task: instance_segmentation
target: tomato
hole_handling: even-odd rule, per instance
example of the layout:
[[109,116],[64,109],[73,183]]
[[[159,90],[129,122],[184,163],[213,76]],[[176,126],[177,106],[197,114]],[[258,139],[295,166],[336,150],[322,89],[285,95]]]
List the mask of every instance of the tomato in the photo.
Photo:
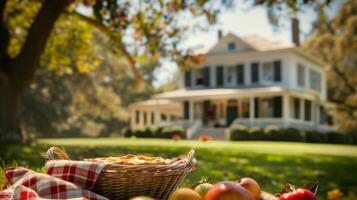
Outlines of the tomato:
[[282,194],[279,199],[280,200],[317,200],[317,198],[314,193],[307,189],[301,188],[300,188],[291,192]]

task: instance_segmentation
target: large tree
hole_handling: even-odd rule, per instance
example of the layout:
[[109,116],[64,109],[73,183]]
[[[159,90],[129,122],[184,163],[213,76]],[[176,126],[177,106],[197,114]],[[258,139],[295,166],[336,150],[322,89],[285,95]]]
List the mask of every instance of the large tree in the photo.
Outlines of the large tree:
[[[217,14],[223,4],[230,6],[230,1],[222,1],[194,0],[186,1],[168,0],[144,1],[134,0],[130,1],[122,0],[99,0],[95,1],[87,0],[80,1],[62,0],[29,0],[25,1],[3,0],[0,3],[0,108],[0,140],[21,140],[21,134],[19,112],[19,108],[23,94],[40,65],[41,57],[43,55],[52,30],[61,15],[75,15],[105,33],[112,39],[113,43],[112,49],[117,55],[125,57],[128,61],[132,71],[137,80],[143,79],[138,68],[148,60],[159,61],[163,58],[168,58],[183,66],[198,61],[186,51],[180,47],[180,43],[189,30],[209,27],[209,24],[215,23]],[[12,24],[8,22],[13,18],[20,17],[25,23],[25,32],[17,53],[12,53],[10,42],[12,37],[16,37],[17,31],[10,31]],[[26,2],[39,4],[38,8],[34,8],[29,14],[36,12],[33,17],[23,16],[17,12],[8,12],[11,6]],[[74,66],[79,70],[87,65],[73,65],[62,60],[60,65],[54,66],[62,69],[64,64],[70,66],[61,71],[71,73],[70,68]],[[87,12],[77,12],[76,5],[87,5]],[[57,49],[52,48],[53,52],[57,53]],[[86,57],[83,55],[74,59]]]
[[304,43],[304,48],[310,51],[315,55],[321,58],[329,64],[328,75],[328,89],[329,99],[335,103],[335,109],[333,109],[333,115],[340,131],[349,133],[357,131],[357,2],[353,0],[346,0],[336,15],[331,18],[325,15],[320,15],[315,25],[312,36]]

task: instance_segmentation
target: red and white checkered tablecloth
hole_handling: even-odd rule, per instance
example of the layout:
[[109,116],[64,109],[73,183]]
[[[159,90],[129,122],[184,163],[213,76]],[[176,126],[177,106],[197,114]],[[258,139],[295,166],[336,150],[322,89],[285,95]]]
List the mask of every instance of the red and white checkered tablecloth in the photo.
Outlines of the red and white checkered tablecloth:
[[91,191],[100,173],[104,168],[106,164],[81,161],[53,160],[55,161],[48,161],[45,166],[47,174],[38,173],[22,167],[10,168],[5,173],[8,182],[3,191],[0,191],[0,200],[23,200],[46,199],[70,199],[93,200],[106,200],[108,199]]

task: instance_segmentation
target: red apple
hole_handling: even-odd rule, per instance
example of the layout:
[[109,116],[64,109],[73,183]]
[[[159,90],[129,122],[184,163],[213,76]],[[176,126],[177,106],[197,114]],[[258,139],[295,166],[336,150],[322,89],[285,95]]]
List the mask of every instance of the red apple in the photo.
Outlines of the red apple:
[[261,195],[261,190],[259,185],[254,179],[247,177],[245,177],[240,180],[239,184],[250,192],[256,200],[259,200]]
[[205,200],[254,200],[254,198],[250,192],[238,184],[234,182],[228,181],[223,181],[214,185],[207,193],[205,197]]
[[203,200],[201,196],[195,191],[191,189],[187,188],[180,188],[174,192],[169,196],[168,200]]
[[303,188],[299,188],[295,190],[294,190],[291,192],[285,193],[280,196],[279,200],[317,200],[317,198],[314,193],[307,189]]

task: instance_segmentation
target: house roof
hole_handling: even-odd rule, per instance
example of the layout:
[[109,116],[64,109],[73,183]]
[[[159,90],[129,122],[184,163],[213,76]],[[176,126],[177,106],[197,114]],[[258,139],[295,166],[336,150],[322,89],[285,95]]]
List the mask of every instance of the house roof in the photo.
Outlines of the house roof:
[[253,94],[255,95],[258,94],[267,94],[271,95],[273,93],[278,93],[284,91],[284,89],[280,87],[274,86],[270,87],[266,87],[250,88],[234,89],[229,88],[211,89],[194,89],[190,90],[184,89],[180,89],[168,92],[161,93],[153,96],[154,99],[171,99],[175,100],[196,98],[225,98],[243,96],[249,96]]
[[[209,56],[222,55],[229,53],[229,54],[234,53],[246,52],[253,51],[257,52],[280,51],[291,51],[321,66],[327,66],[327,64],[320,59],[310,55],[305,51],[301,48],[292,43],[288,43],[265,37],[258,35],[253,35],[240,37],[234,34],[230,33],[222,38],[216,45],[209,49],[203,49],[197,50],[196,54],[205,54]],[[244,47],[238,51],[234,52],[221,51],[226,48],[225,44],[229,41],[235,41],[239,45]]]
[[295,45],[291,43],[283,43],[283,42],[271,39],[257,35],[250,35],[252,36],[247,36],[240,38],[247,43],[256,50],[259,51],[275,50],[280,49],[290,48],[295,47]]
[[135,102],[129,105],[130,108],[141,107],[148,107],[152,108],[154,106],[166,107],[171,108],[177,108],[181,105],[179,103],[166,99],[150,99],[148,100]]

